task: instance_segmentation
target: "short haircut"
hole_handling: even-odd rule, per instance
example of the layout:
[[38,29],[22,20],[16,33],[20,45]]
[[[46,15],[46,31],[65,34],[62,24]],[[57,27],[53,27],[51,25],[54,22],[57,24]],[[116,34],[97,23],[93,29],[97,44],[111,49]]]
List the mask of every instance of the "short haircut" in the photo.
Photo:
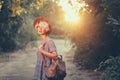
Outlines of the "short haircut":
[[52,26],[51,23],[47,18],[43,17],[39,16],[41,17],[37,17],[34,21],[33,25],[35,28],[35,25],[41,21],[44,21],[48,24],[49,30],[47,33],[48,34],[50,34],[52,30]]

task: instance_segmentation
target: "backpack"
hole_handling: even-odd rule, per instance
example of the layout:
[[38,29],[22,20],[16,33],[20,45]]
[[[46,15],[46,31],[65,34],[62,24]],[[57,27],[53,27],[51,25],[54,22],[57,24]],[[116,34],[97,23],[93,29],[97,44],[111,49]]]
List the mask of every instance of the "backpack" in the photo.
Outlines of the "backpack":
[[56,74],[57,79],[59,80],[63,79],[66,75],[66,68],[65,61],[62,60],[62,55],[59,55],[58,57],[56,70],[57,71]]

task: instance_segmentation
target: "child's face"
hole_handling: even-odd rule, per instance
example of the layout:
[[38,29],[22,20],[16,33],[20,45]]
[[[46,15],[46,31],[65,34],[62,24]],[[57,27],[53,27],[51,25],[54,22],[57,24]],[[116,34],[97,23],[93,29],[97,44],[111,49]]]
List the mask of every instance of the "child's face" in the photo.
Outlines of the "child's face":
[[45,35],[47,31],[45,25],[43,25],[39,23],[35,25],[35,29],[37,30],[38,34],[43,35]]

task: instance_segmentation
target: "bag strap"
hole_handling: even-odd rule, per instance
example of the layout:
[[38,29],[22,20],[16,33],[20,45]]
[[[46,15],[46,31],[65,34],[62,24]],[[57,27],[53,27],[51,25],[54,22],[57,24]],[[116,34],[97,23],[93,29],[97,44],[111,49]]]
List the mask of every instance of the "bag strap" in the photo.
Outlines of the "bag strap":
[[[44,68],[47,67],[47,64],[45,60],[45,57],[42,53],[43,62]],[[59,59],[62,60],[62,55],[57,55],[57,61],[56,59],[57,64]],[[46,43],[43,44],[43,45],[44,46]],[[48,47],[49,47],[49,46],[48,45]],[[53,60],[53,59],[52,58],[52,60]]]
[[62,60],[62,55],[60,55],[56,57],[58,57],[58,58]]
[[[47,67],[47,64],[45,60],[45,57],[42,53],[42,56],[44,68]],[[46,43],[46,42],[42,45],[44,46]],[[48,46],[49,48],[49,45]],[[52,60],[53,60],[53,59],[52,58]]]

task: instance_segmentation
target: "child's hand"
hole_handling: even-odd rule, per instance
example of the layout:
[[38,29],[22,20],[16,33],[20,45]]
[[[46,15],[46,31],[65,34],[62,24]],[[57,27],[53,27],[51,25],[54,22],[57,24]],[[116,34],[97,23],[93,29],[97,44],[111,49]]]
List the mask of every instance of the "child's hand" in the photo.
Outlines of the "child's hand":
[[39,49],[42,54],[43,50],[43,45],[40,45],[39,48]]
[[56,56],[52,59],[55,61],[59,58]]

